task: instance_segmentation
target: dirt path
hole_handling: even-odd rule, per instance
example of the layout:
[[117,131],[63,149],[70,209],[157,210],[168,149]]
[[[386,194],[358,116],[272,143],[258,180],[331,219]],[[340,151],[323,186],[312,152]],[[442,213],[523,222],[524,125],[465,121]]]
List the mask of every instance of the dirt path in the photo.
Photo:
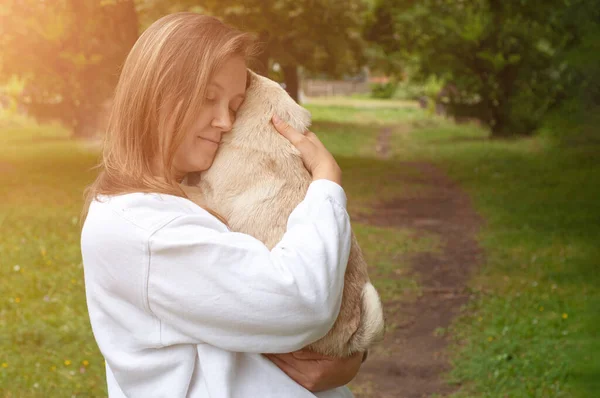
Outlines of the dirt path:
[[[388,302],[384,304],[388,324],[396,326],[387,332],[385,340],[372,350],[354,383],[356,398],[420,398],[436,394],[443,396],[455,391],[457,387],[449,386],[442,376],[450,369],[445,351],[449,337],[440,333],[441,328],[446,328],[469,298],[464,287],[472,269],[480,262],[481,252],[475,240],[481,221],[471,206],[468,196],[441,171],[429,163],[398,163],[393,167],[414,168],[418,177],[405,177],[405,181],[395,181],[400,184],[423,184],[427,186],[426,192],[380,204],[368,222],[374,225],[405,228],[437,235],[441,243],[441,249],[437,252],[425,252],[408,259],[412,275],[419,281],[423,294],[415,300]],[[381,157],[388,157],[390,131],[381,131],[378,147],[385,149],[378,151]]]
[[376,151],[378,157],[384,159],[388,159],[390,155],[390,139],[392,131],[392,127],[385,127],[381,129],[377,140]]

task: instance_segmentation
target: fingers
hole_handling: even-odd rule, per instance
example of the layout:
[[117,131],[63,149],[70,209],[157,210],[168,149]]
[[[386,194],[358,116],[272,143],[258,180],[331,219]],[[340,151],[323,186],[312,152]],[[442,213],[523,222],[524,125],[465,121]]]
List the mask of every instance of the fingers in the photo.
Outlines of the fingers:
[[[291,378],[303,386],[310,391],[315,392],[326,390],[344,385],[351,381],[357,373],[360,366],[361,354],[342,359],[338,358],[328,358],[322,355],[312,352],[302,350],[293,353],[285,354],[263,354],[285,373]],[[320,359],[299,359],[298,356],[310,357]]]
[[354,354],[347,358],[345,358],[345,360],[349,365],[351,367],[355,367],[358,369],[364,361],[365,357],[365,353],[363,352],[358,352]]
[[289,354],[279,354],[275,355],[267,354],[263,354],[265,356],[292,379],[306,388],[310,387],[309,386],[307,380],[307,376],[295,367],[283,359],[287,356],[285,355],[292,356]]
[[279,118],[276,114],[272,118],[273,123],[278,132],[288,139],[294,146],[296,146],[305,140],[305,136],[297,131],[287,123]]
[[284,362],[286,366],[294,368],[297,371],[304,374],[313,369],[317,359],[310,359],[298,358],[292,353],[287,353],[283,354],[264,354],[271,360],[275,359],[279,363]]
[[306,350],[300,350],[295,352],[291,353],[292,354],[294,358],[301,360],[332,360],[332,358],[324,355]]
[[282,134],[299,152],[305,167],[311,173],[313,180],[324,179],[328,179],[341,185],[341,170],[334,158],[313,132],[307,132],[304,134],[300,133],[275,114],[272,119],[274,126],[280,134]]
[[312,131],[308,131],[303,135],[307,138],[311,140],[314,140],[319,141],[318,137]]
[[313,145],[317,147],[321,150],[327,151],[327,150],[325,146],[318,137],[317,135],[310,131],[307,131],[305,134],[306,139],[312,143]]

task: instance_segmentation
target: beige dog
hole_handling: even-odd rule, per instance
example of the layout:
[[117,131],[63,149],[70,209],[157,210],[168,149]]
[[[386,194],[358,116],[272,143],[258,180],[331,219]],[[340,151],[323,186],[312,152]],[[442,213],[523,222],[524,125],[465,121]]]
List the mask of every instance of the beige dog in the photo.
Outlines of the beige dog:
[[[294,102],[277,83],[249,71],[249,85],[244,103],[239,110],[232,131],[222,137],[221,147],[209,171],[188,176],[187,184],[198,189],[184,188],[192,200],[215,211],[225,218],[233,231],[249,234],[264,242],[270,249],[280,241],[285,231],[288,218],[294,208],[303,200],[312,178],[302,163],[298,150],[275,130],[270,121],[272,115],[276,114],[298,131],[304,132],[311,123],[309,112]],[[306,348],[328,356],[344,357],[365,350],[383,334],[384,324],[382,308],[378,294],[368,279],[367,265],[353,234],[352,245],[346,273],[341,310],[333,327],[326,336]]]

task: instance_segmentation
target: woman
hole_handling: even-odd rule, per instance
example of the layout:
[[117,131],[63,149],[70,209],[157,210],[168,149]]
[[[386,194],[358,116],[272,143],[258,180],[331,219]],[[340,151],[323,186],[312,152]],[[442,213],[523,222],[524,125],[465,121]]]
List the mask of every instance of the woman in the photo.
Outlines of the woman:
[[341,361],[298,350],[325,335],[334,323],[341,304],[344,274],[350,247],[350,226],[339,166],[313,133],[301,134],[274,117],[275,128],[297,147],[313,179],[304,201],[290,214],[286,236],[270,251],[254,237],[229,231],[218,215],[189,201],[179,186],[188,173],[210,168],[223,134],[231,130],[237,109],[242,105],[247,82],[246,63],[254,45],[249,35],[235,30],[210,17],[189,13],[176,13],[158,20],[142,34],[127,57],[117,86],[99,176],[88,189],[81,240],[88,308],[93,332],[106,363],[109,397],[312,397],[352,397],[345,384],[355,376],[360,366],[362,354]]

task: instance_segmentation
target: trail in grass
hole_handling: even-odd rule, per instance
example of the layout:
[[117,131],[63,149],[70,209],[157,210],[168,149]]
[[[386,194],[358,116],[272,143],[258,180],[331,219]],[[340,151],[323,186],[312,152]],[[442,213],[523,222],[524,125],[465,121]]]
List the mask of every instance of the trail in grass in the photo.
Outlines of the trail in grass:
[[[437,235],[442,245],[436,252],[423,252],[406,259],[411,266],[412,277],[418,280],[421,288],[417,297],[408,297],[384,303],[388,328],[384,341],[374,348],[353,384],[353,390],[357,398],[426,397],[433,394],[446,395],[456,390],[458,386],[450,386],[443,377],[450,368],[445,350],[448,340],[445,330],[469,297],[465,289],[468,276],[481,260],[481,252],[475,239],[481,220],[473,209],[467,195],[440,170],[427,163],[390,162],[391,167],[410,168],[417,173],[409,173],[401,180],[390,182],[394,184],[417,185],[425,187],[410,195],[377,205],[372,215],[361,221],[374,225],[410,229],[418,233]],[[379,156],[387,158],[390,130],[382,130],[378,141]]]
[[392,131],[392,127],[386,126],[381,129],[379,133],[376,148],[376,152],[378,157],[382,159],[388,159],[390,155],[390,139]]

